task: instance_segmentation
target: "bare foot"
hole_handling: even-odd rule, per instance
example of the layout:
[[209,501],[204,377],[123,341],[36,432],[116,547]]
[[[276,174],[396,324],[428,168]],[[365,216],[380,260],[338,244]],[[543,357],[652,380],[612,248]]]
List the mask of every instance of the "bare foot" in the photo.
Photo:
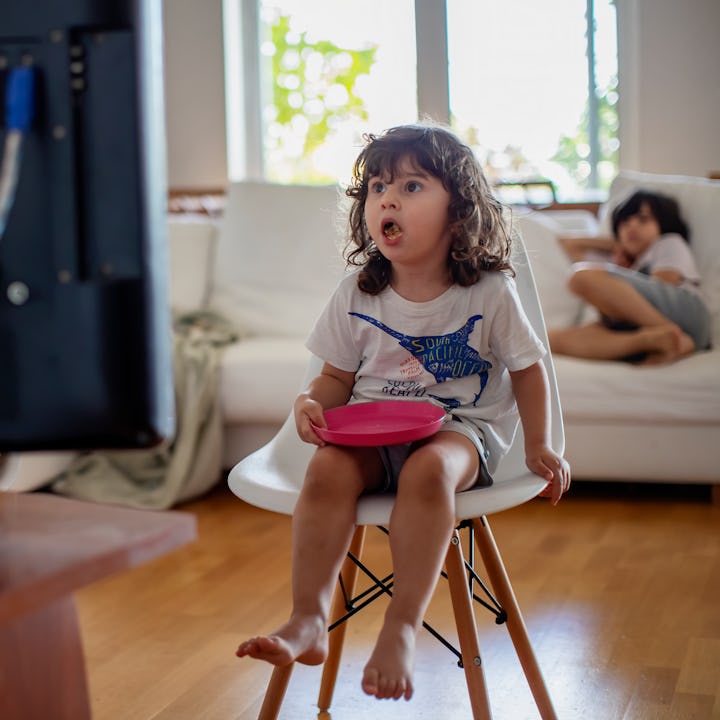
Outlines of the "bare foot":
[[372,695],[379,699],[391,698],[396,700],[403,696],[408,701],[413,694],[412,677],[414,662],[416,631],[409,625],[386,622],[380,633],[374,650],[364,670],[362,688],[368,695]]
[[285,666],[297,661],[302,664],[313,665],[322,664],[327,654],[327,629],[323,618],[311,616],[292,618],[275,632],[265,636],[258,636],[241,643],[236,652],[237,657],[250,657],[263,660],[277,666]]
[[643,328],[640,332],[644,333],[648,342],[649,353],[643,364],[653,365],[670,363],[693,353],[695,348],[692,338],[675,325],[664,325],[660,326]]

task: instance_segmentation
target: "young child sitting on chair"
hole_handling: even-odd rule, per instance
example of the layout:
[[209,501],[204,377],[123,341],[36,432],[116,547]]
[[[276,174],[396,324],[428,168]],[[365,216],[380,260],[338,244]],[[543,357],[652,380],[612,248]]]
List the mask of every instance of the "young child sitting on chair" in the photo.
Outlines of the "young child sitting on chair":
[[[510,239],[502,214],[473,152],[448,130],[436,126],[412,125],[393,128],[378,136],[371,135],[355,164],[353,184],[346,192],[352,201],[347,261],[361,269],[342,280],[309,336],[307,347],[325,362],[321,373],[295,401],[294,412],[299,437],[318,447],[310,462],[293,517],[292,588],[293,606],[289,621],[269,635],[252,638],[238,646],[237,655],[262,659],[276,665],[323,663],[327,652],[327,619],[334,585],[354,531],[358,497],[366,493],[397,493],[389,529],[394,575],[393,594],[374,650],[364,670],[362,689],[377,698],[411,698],[416,636],[438,578],[455,522],[455,493],[492,482],[492,474],[513,440],[519,418],[523,425],[527,467],[549,483],[544,493],[556,504],[571,482],[568,463],[551,448],[547,380],[542,360],[545,350],[528,322],[516,292],[510,260]],[[438,403],[452,416],[434,436],[418,442],[377,448],[327,445],[313,429],[327,427],[322,411],[349,403],[401,397]]]
[[[598,310],[601,316],[599,321],[572,327],[551,329],[548,333],[553,353],[583,358],[611,360],[621,359],[655,364],[670,362],[709,346],[712,320],[700,292],[700,276],[689,245],[689,232],[674,198],[640,189],[615,208],[612,215],[613,238],[562,238],[560,242],[570,259],[577,262],[573,265],[568,285],[571,291]],[[604,249],[609,255],[609,261],[584,261],[586,253]]]

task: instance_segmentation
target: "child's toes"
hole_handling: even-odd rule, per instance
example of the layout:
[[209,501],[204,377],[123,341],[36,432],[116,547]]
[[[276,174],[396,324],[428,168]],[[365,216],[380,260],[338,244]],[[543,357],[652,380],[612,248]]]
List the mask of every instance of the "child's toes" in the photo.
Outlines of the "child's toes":
[[378,671],[374,668],[366,668],[362,680],[362,689],[367,694],[379,697],[380,687]]

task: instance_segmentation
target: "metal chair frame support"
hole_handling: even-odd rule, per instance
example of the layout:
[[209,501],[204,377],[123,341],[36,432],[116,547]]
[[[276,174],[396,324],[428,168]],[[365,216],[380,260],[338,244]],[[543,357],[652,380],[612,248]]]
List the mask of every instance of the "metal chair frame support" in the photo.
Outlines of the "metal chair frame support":
[[[338,589],[346,612],[329,625],[327,632],[331,632],[376,600],[385,595],[392,597],[393,572],[381,579],[376,575],[353,553],[348,552],[347,557],[371,582],[370,586],[353,596],[348,590],[341,573],[338,578]],[[475,570],[474,529],[472,521],[464,520],[456,527],[457,532],[466,531],[467,541],[464,564],[468,579],[468,587],[472,599],[494,615],[496,624],[504,624],[508,618],[506,612]],[[458,668],[463,668],[462,654],[458,648],[425,620],[422,627],[457,657]],[[475,584],[479,585],[487,601],[479,596],[473,589]],[[375,526],[387,536],[389,531],[383,526]],[[447,581],[449,575],[443,570],[440,575]]]

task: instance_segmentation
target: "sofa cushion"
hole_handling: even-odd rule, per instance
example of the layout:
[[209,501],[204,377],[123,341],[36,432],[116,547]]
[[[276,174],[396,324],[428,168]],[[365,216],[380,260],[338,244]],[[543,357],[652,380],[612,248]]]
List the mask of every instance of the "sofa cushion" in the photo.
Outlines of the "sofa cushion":
[[299,338],[263,337],[250,337],[228,347],[224,353],[219,380],[219,393],[225,424],[248,423],[254,424],[272,422],[279,424],[286,418],[292,408],[292,404],[301,387],[311,355]]
[[229,186],[226,212],[221,226],[210,305],[227,318],[242,332],[256,335],[305,338],[313,324],[344,272],[344,263],[341,256],[337,209],[341,196],[336,186],[287,186],[257,182],[240,182]]
[[557,240],[558,236],[564,229],[558,221],[539,212],[533,212],[528,214],[519,214],[514,219],[514,224],[522,236],[531,266],[547,327],[566,327],[576,323],[582,310],[582,302],[567,289],[568,272],[571,264]]
[[693,424],[720,424],[720,349],[693,354],[674,363],[656,366],[638,366],[616,361],[591,361],[557,355],[553,357],[565,422],[588,420],[611,423],[636,422],[642,424],[662,423]]
[[170,301],[171,307],[177,314],[199,309],[207,302],[210,289],[210,278],[212,273],[217,232],[217,226],[206,216],[179,215],[170,217],[168,221],[168,238],[170,269],[169,274]]

